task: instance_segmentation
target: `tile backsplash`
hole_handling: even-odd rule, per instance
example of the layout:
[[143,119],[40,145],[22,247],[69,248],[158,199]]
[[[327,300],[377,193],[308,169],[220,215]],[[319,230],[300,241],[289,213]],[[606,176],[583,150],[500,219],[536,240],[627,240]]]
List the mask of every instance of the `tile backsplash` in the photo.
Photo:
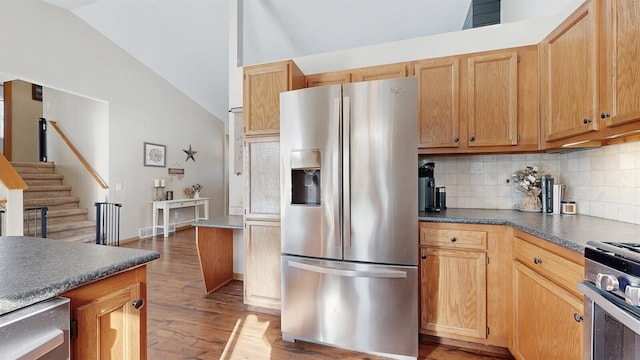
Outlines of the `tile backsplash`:
[[436,186],[445,186],[447,193],[447,207],[459,208],[510,209],[522,199],[523,194],[515,189],[513,183],[506,183],[512,173],[527,166],[538,166],[541,170],[555,178],[557,183],[567,185],[564,199],[576,201],[578,213],[604,218],[633,223],[640,224],[640,141],[616,145],[611,145],[600,148],[574,151],[556,154],[529,154],[430,156],[421,155],[420,160],[429,159],[435,163],[435,174]]

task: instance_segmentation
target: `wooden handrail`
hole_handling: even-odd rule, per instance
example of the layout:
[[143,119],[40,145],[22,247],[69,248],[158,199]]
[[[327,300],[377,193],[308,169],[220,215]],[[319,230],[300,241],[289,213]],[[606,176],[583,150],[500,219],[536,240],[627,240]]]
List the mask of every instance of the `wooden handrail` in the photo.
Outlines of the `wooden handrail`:
[[1,152],[0,154],[0,181],[10,190],[23,190],[28,188],[27,184],[26,184],[22,178],[11,164]]
[[52,126],[60,136],[65,143],[71,150],[90,174],[98,183],[103,189],[108,189],[109,187],[107,184],[100,176],[88,163],[85,159],[79,152],[77,149],[70,141],[61,129],[57,126],[57,122],[52,120],[48,120]]

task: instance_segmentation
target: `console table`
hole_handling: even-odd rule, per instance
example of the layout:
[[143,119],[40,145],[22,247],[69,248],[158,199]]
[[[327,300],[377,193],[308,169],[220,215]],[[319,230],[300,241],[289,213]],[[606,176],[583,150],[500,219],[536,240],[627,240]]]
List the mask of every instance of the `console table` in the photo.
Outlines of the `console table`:
[[[152,235],[157,236],[159,224],[158,223],[158,214],[159,210],[163,210],[163,223],[162,225],[164,237],[168,237],[170,213],[171,209],[185,208],[194,207],[194,219],[177,222],[180,223],[190,223],[204,219],[205,220],[209,219],[209,198],[195,198],[193,199],[183,199],[159,201],[152,201],[153,207]],[[204,217],[200,217],[200,207],[204,206]]]

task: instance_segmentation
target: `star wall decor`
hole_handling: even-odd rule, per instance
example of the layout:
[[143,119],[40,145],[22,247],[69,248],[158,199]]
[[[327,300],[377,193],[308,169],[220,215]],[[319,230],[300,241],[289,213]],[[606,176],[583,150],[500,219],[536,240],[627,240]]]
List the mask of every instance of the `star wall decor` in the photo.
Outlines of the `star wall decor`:
[[184,161],[189,161],[187,160],[192,159],[195,163],[195,160],[194,155],[199,151],[196,151],[192,150],[192,146],[190,144],[189,146],[189,150],[183,150],[187,155],[186,160]]

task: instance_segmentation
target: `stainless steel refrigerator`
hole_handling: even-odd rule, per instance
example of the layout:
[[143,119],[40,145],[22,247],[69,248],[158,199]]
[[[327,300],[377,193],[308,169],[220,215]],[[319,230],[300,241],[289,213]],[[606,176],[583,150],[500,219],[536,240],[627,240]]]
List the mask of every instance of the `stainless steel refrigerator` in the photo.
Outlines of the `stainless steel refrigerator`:
[[417,150],[418,146],[417,103],[417,82],[414,77],[311,88],[281,93],[280,145],[281,149],[282,336],[287,341],[304,340],[399,358],[416,358],[418,354],[418,243]]

